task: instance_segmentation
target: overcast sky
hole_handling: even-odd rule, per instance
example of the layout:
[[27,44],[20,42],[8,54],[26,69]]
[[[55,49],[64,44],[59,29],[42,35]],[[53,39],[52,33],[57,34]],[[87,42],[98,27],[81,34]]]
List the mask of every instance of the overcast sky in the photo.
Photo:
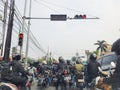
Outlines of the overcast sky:
[[[109,43],[111,44],[117,39],[120,37],[120,0],[32,0],[32,5],[31,16],[34,17],[44,17],[49,18],[50,16],[50,14],[65,14],[70,17],[74,17],[77,14],[86,14],[88,18],[89,17],[98,17],[101,19],[87,20],[77,20],[57,21],[50,21],[49,19],[45,20],[31,20],[31,30],[36,38],[46,51],[48,51],[47,50],[49,46],[49,49],[55,57],[63,56],[65,58],[71,58],[72,55],[73,57],[76,53],[77,52],[81,55],[87,50],[93,51],[97,49],[95,48],[98,47],[93,44],[97,42],[97,40],[104,40]],[[16,5],[20,11],[23,16],[24,5],[24,2],[25,0],[16,0]],[[27,0],[28,1],[27,8],[26,16],[28,16],[28,12],[29,10],[28,5],[30,0]]]

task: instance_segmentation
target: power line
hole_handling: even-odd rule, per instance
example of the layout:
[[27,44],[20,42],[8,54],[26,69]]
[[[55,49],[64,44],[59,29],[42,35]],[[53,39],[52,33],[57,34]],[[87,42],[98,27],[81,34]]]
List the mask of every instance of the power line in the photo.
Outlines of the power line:
[[[82,12],[80,13],[85,13],[71,8],[70,8],[57,4],[47,1],[43,0],[39,0],[39,1],[37,0],[33,0],[36,2],[40,4],[40,1],[41,1],[45,3],[56,7],[65,9],[71,11],[79,13]],[[92,17],[96,17],[97,19],[97,17],[93,15],[87,14],[88,15]],[[57,11],[59,12],[58,9]],[[51,10],[52,10],[52,9],[51,8]]]
[[[13,32],[15,32],[17,36],[18,35],[18,31],[21,25],[22,26],[22,16],[21,13],[19,12],[19,9],[17,8],[17,6],[15,6],[15,17],[14,17],[14,26],[13,26]],[[30,40],[32,44],[34,45],[35,48],[38,48],[36,50],[39,50],[40,52],[45,53],[44,49],[41,46],[35,37],[34,36],[32,32],[30,32]],[[4,5],[1,4],[6,3],[3,1],[3,3],[0,3],[1,5],[0,5],[0,12],[2,12],[3,13],[5,11],[3,10],[4,8],[3,7]],[[24,32],[27,33],[27,24],[25,23],[25,28],[24,28]],[[14,37],[15,39],[18,39],[18,37],[17,38],[15,38],[16,37],[14,33],[14,36],[11,36]],[[30,46],[31,48],[30,49],[32,49],[34,47]],[[8,5],[8,8],[10,8],[10,6],[9,6],[10,4]],[[12,43],[16,41],[12,41]],[[5,24],[8,25],[8,23]],[[24,42],[27,42],[24,40]],[[8,19],[8,16],[7,16]],[[35,50],[35,49],[34,49]],[[39,53],[39,52],[38,52]]]
[[46,7],[51,10],[56,11],[54,12],[60,13],[60,12],[54,9],[47,5],[46,5],[43,3],[36,1],[34,2],[37,2],[38,5],[38,3]]

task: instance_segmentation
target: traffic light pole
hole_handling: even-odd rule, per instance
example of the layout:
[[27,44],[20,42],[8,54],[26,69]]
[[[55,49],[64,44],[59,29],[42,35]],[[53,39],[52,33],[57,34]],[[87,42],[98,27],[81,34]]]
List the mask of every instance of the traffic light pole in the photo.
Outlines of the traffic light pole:
[[[28,28],[27,37],[26,50],[26,57],[25,55],[26,58],[25,65],[27,65],[28,56],[29,44],[29,40],[30,28],[31,23],[30,22],[30,18],[28,21]],[[31,17],[31,12],[32,0],[30,0],[29,13],[29,17]]]
[[7,32],[5,46],[4,55],[3,59],[5,62],[9,62],[9,57],[11,44],[11,40],[12,32],[13,25],[14,11],[14,2],[16,1],[12,0],[11,0],[10,5],[9,19],[8,24]]
[[[23,18],[22,25],[22,33],[24,33],[25,23],[25,18]],[[23,17],[24,16],[26,15],[26,12],[27,0],[25,0],[24,9]],[[22,57],[22,50],[23,46],[24,45],[20,46],[20,54]],[[22,58],[21,56],[21,60],[22,62]],[[24,38],[23,37],[23,39],[24,39]]]

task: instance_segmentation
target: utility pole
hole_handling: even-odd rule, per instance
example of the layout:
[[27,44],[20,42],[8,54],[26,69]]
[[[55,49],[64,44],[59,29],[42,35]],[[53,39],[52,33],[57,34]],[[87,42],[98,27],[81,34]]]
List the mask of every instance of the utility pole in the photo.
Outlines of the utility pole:
[[2,39],[1,52],[1,56],[3,56],[4,50],[3,52],[4,46],[5,41],[4,43],[5,39],[4,41],[5,37],[6,25],[7,13],[8,4],[8,0],[6,0],[5,4],[4,5],[4,12],[3,25],[2,36],[3,34]]
[[[25,23],[25,18],[24,18],[26,14],[26,12],[27,0],[25,0],[24,9],[23,17],[22,26],[22,33],[24,33]],[[24,45],[20,46],[20,55],[22,55],[22,50],[23,46]],[[21,59],[22,61],[22,56]],[[23,39],[24,39],[24,38],[23,37]]]
[[[28,54],[29,44],[29,40],[30,28],[31,23],[30,22],[30,18],[28,21],[28,28],[27,37],[26,50],[26,54],[25,58],[26,56],[26,60],[25,64],[27,65]],[[32,0],[30,0],[29,11],[29,17],[31,17],[31,12]]]
[[15,1],[13,0],[11,0],[10,5],[9,19],[8,22],[7,34],[6,38],[5,47],[3,60],[5,60],[5,62],[9,62],[9,57],[11,44],[11,40],[12,32],[13,25],[14,11],[14,5]]

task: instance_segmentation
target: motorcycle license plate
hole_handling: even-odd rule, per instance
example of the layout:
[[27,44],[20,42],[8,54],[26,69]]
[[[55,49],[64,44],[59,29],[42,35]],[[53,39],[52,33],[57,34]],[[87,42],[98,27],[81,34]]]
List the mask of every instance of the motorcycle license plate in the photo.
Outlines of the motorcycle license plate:
[[84,82],[84,79],[78,79],[78,82]]
[[57,78],[53,78],[54,81],[57,81]]
[[71,80],[71,77],[64,77],[64,80]]

